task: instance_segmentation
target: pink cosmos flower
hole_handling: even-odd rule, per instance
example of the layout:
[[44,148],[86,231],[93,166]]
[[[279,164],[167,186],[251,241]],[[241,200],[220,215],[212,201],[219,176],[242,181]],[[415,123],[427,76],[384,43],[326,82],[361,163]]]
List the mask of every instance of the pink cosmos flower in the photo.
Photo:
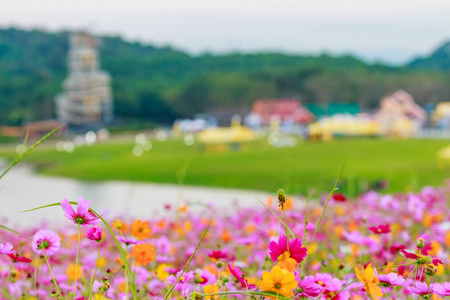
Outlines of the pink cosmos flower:
[[255,285],[251,284],[249,284],[247,280],[243,277],[243,274],[241,270],[237,267],[233,268],[233,266],[231,262],[230,264],[229,262],[228,267],[231,273],[243,287],[248,287],[246,288],[251,289],[255,288]]
[[383,287],[394,286],[400,286],[404,285],[405,281],[405,279],[401,276],[395,273],[383,274],[378,274],[375,269],[375,274],[379,281],[380,285],[385,286]]
[[450,282],[445,282],[443,283],[435,283],[434,288],[433,286],[433,291],[437,294],[441,296],[450,296]]
[[104,238],[104,234],[102,228],[98,227],[92,227],[86,230],[86,237],[92,241],[97,242],[101,242]]
[[51,230],[45,229],[37,231],[33,237],[32,244],[32,249],[41,256],[42,254],[42,249],[44,249],[46,255],[51,256],[55,254],[59,250],[60,246],[60,238],[58,234]]
[[388,225],[380,225],[377,227],[369,227],[368,229],[375,233],[376,234],[381,234],[390,233],[391,231],[389,223]]
[[[269,245],[269,254],[273,262],[274,261],[278,261],[278,259],[283,253],[287,252],[287,239],[285,235],[279,236],[278,242],[271,241]],[[289,256],[294,259],[298,264],[306,257],[307,253],[307,248],[302,247],[302,243],[300,239],[296,238],[289,241]]]
[[117,240],[125,244],[126,246],[131,245],[138,245],[143,243],[142,241],[130,239],[131,238],[126,238],[122,236],[117,236]]
[[424,296],[432,296],[430,295],[434,294],[434,283],[430,284],[430,286],[423,282],[416,282],[415,286],[411,286],[410,285],[409,290],[411,293],[419,295],[423,297]]
[[89,210],[90,205],[91,201],[84,200],[84,198],[80,197],[78,203],[77,212],[73,209],[71,205],[67,199],[61,200],[61,206],[64,212],[66,217],[71,220],[76,224],[85,226],[98,224],[101,221],[98,216],[97,216]]
[[13,249],[13,245],[8,242],[4,244],[2,243],[0,243],[0,254],[12,254],[16,252],[15,250],[11,250]]

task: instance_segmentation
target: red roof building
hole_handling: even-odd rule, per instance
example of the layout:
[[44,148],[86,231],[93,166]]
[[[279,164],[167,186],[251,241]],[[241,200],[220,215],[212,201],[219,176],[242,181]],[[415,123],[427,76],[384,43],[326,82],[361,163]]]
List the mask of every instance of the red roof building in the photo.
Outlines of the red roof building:
[[292,121],[296,124],[307,124],[314,120],[314,115],[307,109],[300,104],[299,100],[295,99],[272,99],[268,100],[257,100],[253,103],[251,115],[252,113],[261,117],[261,122],[263,125],[270,124],[271,119],[275,118],[279,118],[281,122],[288,120]]

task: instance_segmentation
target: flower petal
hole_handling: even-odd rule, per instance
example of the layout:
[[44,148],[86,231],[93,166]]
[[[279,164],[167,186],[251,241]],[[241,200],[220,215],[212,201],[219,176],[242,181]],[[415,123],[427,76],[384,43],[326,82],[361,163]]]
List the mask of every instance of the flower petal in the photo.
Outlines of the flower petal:
[[75,211],[67,199],[63,199],[60,204],[64,212],[66,217],[72,220],[74,220],[76,217],[76,213]]

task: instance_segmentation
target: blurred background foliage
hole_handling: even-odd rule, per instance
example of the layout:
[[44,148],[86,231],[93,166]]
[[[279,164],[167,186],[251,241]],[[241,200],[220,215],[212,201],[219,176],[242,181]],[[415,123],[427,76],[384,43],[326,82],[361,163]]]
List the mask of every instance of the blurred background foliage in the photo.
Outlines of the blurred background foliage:
[[[245,111],[249,109],[254,100],[263,98],[296,97],[304,104],[313,104],[319,107],[332,103],[358,103],[362,109],[369,110],[377,106],[380,98],[387,93],[401,88],[407,90],[420,105],[450,100],[450,42],[443,44],[430,57],[418,58],[403,66],[390,66],[379,63],[370,64],[350,55],[335,57],[325,54],[314,56],[291,55],[275,53],[213,55],[206,53],[196,56],[168,47],[155,47],[135,42],[128,42],[119,37],[101,37],[99,46],[101,67],[111,74],[115,111],[115,115],[122,120],[134,118],[161,123],[171,123],[176,117],[191,117],[196,113],[223,110]],[[67,71],[68,32],[50,33],[37,30],[27,31],[11,28],[0,30],[0,125],[18,125],[26,121],[35,121],[54,117],[54,97],[62,91],[62,83]]]

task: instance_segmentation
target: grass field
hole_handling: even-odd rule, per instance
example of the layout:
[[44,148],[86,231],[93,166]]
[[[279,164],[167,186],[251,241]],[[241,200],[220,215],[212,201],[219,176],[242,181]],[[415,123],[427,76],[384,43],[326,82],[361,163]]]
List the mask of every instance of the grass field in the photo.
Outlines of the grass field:
[[[337,176],[343,164],[346,163],[341,186],[343,192],[354,195],[358,190],[364,190],[377,180],[386,179],[389,183],[388,192],[403,191],[407,189],[417,189],[425,185],[443,185],[445,178],[450,177],[449,170],[439,170],[436,165],[436,154],[438,150],[448,145],[448,141],[436,140],[345,139],[328,142],[304,142],[295,147],[274,149],[264,142],[249,144],[239,152],[219,151],[200,152],[197,146],[186,146],[181,140],[153,141],[153,149],[138,157],[131,154],[135,143],[105,143],[81,147],[71,154],[50,149],[38,148],[24,160],[35,164],[39,173],[76,178],[85,181],[114,180],[125,180],[164,183],[182,183],[190,185],[214,186],[263,190],[273,192],[282,187],[289,193],[305,193],[310,186],[322,190],[329,190]],[[11,158],[11,153],[0,150],[0,155]]]

